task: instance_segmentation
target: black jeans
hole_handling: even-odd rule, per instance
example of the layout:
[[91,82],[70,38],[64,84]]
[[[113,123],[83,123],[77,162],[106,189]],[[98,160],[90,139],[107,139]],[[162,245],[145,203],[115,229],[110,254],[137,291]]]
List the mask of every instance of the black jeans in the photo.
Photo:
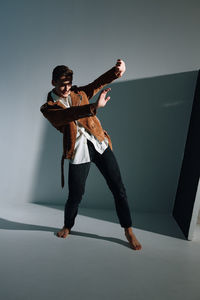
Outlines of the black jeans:
[[[93,145],[90,141],[87,141],[89,150],[90,158],[92,162],[94,162],[104,177],[114,197],[115,202],[115,206],[117,214],[121,227],[127,228],[132,226],[132,221],[126,194],[126,191],[122,181],[119,167],[113,152],[109,147],[105,150],[103,154],[99,154],[95,149]],[[64,218],[64,226],[70,229],[73,227],[78,211],[78,207],[84,193],[86,180],[89,172],[91,162],[86,163],[78,164],[73,164],[69,163],[68,184],[69,192],[68,199],[65,205]]]

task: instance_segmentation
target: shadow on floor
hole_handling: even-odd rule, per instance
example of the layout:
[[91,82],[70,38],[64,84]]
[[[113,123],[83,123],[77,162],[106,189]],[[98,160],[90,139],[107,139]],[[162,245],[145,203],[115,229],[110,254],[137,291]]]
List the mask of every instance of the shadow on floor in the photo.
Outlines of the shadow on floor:
[[56,233],[55,232],[60,229],[59,228],[43,226],[39,225],[26,224],[17,222],[15,222],[1,218],[0,219],[0,229],[9,230],[20,230],[37,231],[43,231],[52,232]]
[[127,247],[130,248],[129,243],[120,239],[116,238],[102,236],[94,234],[88,233],[77,231],[72,230],[70,234],[73,235],[77,236],[86,237],[97,239],[108,241],[122,245]]
[[[137,212],[133,213],[132,212],[133,227],[143,230],[155,233],[172,237],[181,239],[186,240],[184,235],[175,220],[172,215],[164,213],[154,213]],[[119,224],[117,216],[115,210],[90,209],[79,207],[79,214],[88,217],[106,221]],[[63,211],[64,206],[59,205],[45,204],[37,203],[37,205],[42,205],[42,206],[54,208]]]
[[[15,222],[1,218],[0,219],[0,229],[9,230],[19,230],[36,231],[40,231],[53,232],[55,237],[57,232],[60,228],[43,226],[39,225],[26,224],[17,222]],[[122,245],[126,247],[130,248],[129,243],[120,239],[116,238],[109,237],[103,236],[98,235],[89,233],[81,232],[72,230],[70,234],[73,235],[83,237],[98,239],[108,241]]]

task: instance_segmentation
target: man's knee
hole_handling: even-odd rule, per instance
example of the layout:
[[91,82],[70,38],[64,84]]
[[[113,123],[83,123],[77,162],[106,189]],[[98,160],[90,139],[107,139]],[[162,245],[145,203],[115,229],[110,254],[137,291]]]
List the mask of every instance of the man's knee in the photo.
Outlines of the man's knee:
[[73,203],[80,203],[81,200],[83,195],[84,195],[84,189],[77,189],[73,191],[70,191],[69,193],[67,202],[70,204]]
[[123,183],[120,181],[116,181],[112,182],[108,182],[108,185],[114,196],[119,199],[122,198],[122,199],[127,197],[126,194],[126,190]]

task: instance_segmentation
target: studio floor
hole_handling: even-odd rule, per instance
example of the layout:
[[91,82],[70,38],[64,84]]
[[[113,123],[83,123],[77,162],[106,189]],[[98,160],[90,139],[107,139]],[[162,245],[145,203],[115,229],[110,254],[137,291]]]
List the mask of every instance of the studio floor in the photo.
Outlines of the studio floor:
[[200,276],[200,224],[197,228],[194,240],[190,241],[185,240],[176,223],[171,216],[155,214],[143,214],[135,213],[133,217],[136,225],[133,229],[143,248],[140,252],[132,250],[125,238],[123,230],[117,222],[114,211],[92,210],[80,208],[76,223],[67,239],[57,238],[55,234],[63,224],[63,207],[51,207],[29,203],[23,204],[1,203],[0,228],[0,264],[1,268],[0,291],[0,300],[62,300],[66,299],[73,300],[85,299],[90,300],[119,300],[142,300],[146,299],[159,300],[200,300],[200,294],[199,282]]

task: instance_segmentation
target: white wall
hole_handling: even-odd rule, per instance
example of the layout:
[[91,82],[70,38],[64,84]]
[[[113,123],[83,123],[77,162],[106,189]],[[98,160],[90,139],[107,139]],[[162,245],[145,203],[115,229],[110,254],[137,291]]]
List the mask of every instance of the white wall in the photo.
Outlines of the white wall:
[[54,66],[60,64],[66,64],[74,70],[74,83],[79,84],[87,83],[112,66],[118,58],[124,59],[127,65],[127,72],[122,81],[139,78],[149,77],[199,69],[200,47],[199,33],[200,21],[199,15],[200,9],[200,3],[196,1],[163,1],[159,0],[133,1],[74,1],[54,0],[44,1],[5,1],[1,6],[0,14],[1,50],[0,62],[1,68],[1,149],[1,199],[8,201],[29,201],[31,185],[35,170],[42,144],[44,120],[39,110],[40,105],[44,102],[46,93],[50,89],[51,71]]

